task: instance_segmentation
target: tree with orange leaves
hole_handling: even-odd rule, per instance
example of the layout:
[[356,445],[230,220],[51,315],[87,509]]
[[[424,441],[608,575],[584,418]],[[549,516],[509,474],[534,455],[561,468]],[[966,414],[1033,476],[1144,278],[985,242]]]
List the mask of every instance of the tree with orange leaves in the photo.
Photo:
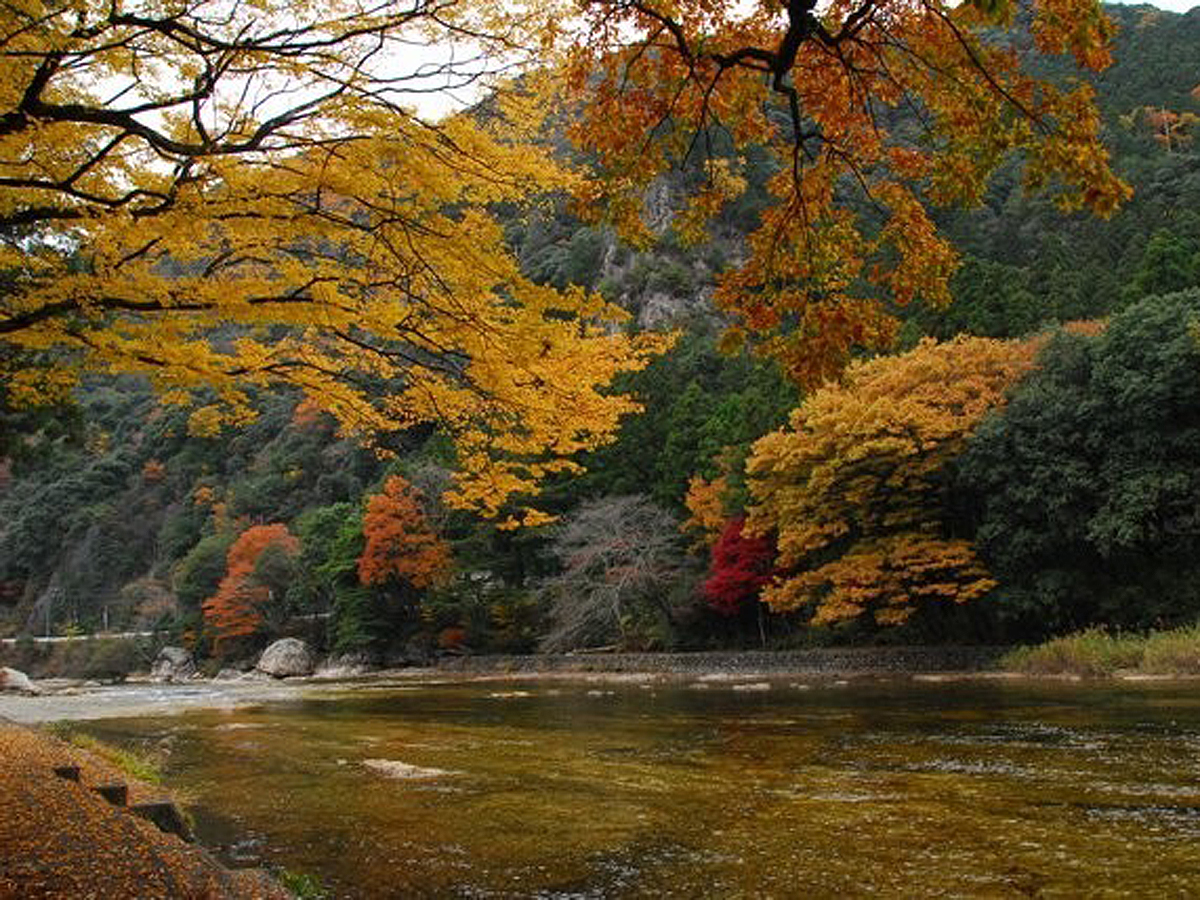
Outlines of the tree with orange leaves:
[[429,526],[422,508],[420,492],[401,476],[393,476],[385,483],[383,492],[370,497],[363,520],[363,533],[366,541],[364,550],[358,561],[359,579],[363,585],[376,586],[396,581],[420,590],[434,585],[449,572],[451,565],[450,547]]
[[793,413],[789,427],[758,440],[748,463],[749,486],[756,504],[750,511],[749,528],[760,533],[777,532],[778,569],[788,572],[763,590],[762,599],[778,612],[815,605],[814,623],[826,624],[870,614],[880,624],[901,624],[919,607],[937,601],[962,603],[985,595],[995,584],[967,541],[950,534],[943,517],[944,467],[964,450],[967,440],[986,413],[1004,403],[1007,390],[1032,366],[1039,341],[1014,342],[979,338],[960,338],[942,345],[927,339],[907,354],[855,364],[847,372],[845,383],[816,391]]
[[[1131,191],[1110,169],[1091,88],[1081,80],[1067,86],[1029,74],[1020,40],[1006,40],[999,32],[1017,25],[1017,0],[792,0],[780,3],[713,3],[708,0],[594,0],[583,5],[570,53],[568,92],[581,111],[571,131],[577,145],[595,154],[602,178],[578,186],[583,208],[605,215],[635,241],[653,238],[643,216],[652,180],[674,167],[701,166],[704,178],[673,225],[684,240],[705,241],[708,221],[748,189],[743,153],[753,146],[771,154],[777,171],[767,186],[772,198],[748,241],[745,261],[723,274],[716,298],[735,320],[728,342],[752,341],[779,359],[794,379],[809,387],[837,373],[856,347],[890,348],[898,324],[888,309],[919,298],[936,307],[948,303],[958,257],[928,214],[929,206],[981,204],[990,176],[1011,153],[1022,154],[1027,189],[1050,189],[1060,208],[1110,215]],[[1028,23],[1037,52],[1071,55],[1082,68],[1100,70],[1109,63],[1112,27],[1096,0],[1038,0]]]
[[283,523],[248,527],[230,546],[227,556],[227,571],[214,596],[202,603],[205,624],[215,632],[215,646],[219,653],[232,640],[254,636],[263,626],[271,602],[278,599],[286,587],[288,563],[299,554],[300,544]]

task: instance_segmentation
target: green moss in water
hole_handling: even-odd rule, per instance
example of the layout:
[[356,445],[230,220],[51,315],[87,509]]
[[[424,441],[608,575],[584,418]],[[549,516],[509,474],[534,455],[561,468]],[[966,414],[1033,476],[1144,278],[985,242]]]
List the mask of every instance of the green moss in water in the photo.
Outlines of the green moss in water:
[[276,880],[298,900],[325,900],[330,896],[318,877],[309,874],[292,870],[284,869],[276,873]]

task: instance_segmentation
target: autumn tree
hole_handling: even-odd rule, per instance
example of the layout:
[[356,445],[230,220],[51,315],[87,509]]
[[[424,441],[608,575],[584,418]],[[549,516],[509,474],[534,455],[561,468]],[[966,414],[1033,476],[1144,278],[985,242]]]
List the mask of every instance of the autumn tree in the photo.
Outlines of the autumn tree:
[[673,589],[686,582],[688,564],[680,544],[678,523],[672,515],[641,495],[603,498],[585,503],[558,525],[551,549],[560,566],[560,573],[544,580],[539,591],[550,603],[551,628],[540,643],[543,650],[554,652],[614,643],[641,648],[661,640],[671,616],[671,597]]
[[[617,373],[639,368],[661,341],[630,338],[614,327],[623,315],[594,296],[538,286],[522,275],[487,207],[578,184],[531,137],[542,115],[529,79],[521,90],[504,88],[495,76],[528,60],[546,18],[436,0],[368,6],[347,2],[173,3],[151,0],[96,6],[36,0],[0,9],[0,360],[6,361],[6,400],[14,405],[51,401],[68,393],[82,369],[143,373],[173,402],[208,389],[218,401],[193,413],[192,430],[207,434],[252,416],[247,390],[283,383],[293,386],[336,417],[344,431],[368,434],[437,421],[457,440],[460,459],[456,501],[494,515],[508,495],[533,489],[542,475],[572,467],[571,455],[607,440],[634,402],[604,388]],[[452,114],[435,123],[412,111],[418,97],[480,85],[497,89],[484,116]],[[443,62],[413,62],[412,46],[445,46]]]
[[1096,0],[1043,0],[1018,24],[1018,4],[1010,0],[964,2],[891,0],[802,0],[781,4],[714,4],[700,0],[595,0],[584,5],[568,64],[567,93],[580,110],[571,134],[580,146],[595,154],[603,178],[585,183],[579,196],[635,240],[652,238],[641,214],[653,179],[675,166],[703,169],[703,179],[673,223],[684,239],[704,240],[706,222],[747,190],[743,158],[748,147],[767,147],[777,170],[768,187],[772,199],[749,238],[745,261],[723,274],[717,301],[735,318],[729,342],[749,338],[780,359],[794,378],[809,386],[838,371],[853,347],[889,347],[897,325],[888,310],[920,298],[934,306],[945,305],[958,257],[929,218],[928,205],[981,203],[989,176],[1011,152],[1022,154],[1026,188],[1051,190],[1060,207],[1110,214],[1130,191],[1112,172],[1099,138],[1100,122],[1090,86],[1078,81],[1065,86],[1026,73],[1021,44],[1002,35],[1005,28],[1028,28],[1039,53],[1068,54],[1082,67],[1099,71],[1109,62],[1110,25]]
[[400,475],[387,479],[382,493],[373,495],[368,500],[362,523],[365,545],[357,565],[359,579],[363,585],[374,586],[397,582],[417,590],[433,586],[447,574],[451,565],[450,546],[430,529],[421,505],[421,494]]
[[693,537],[699,548],[710,548],[718,542],[727,524],[727,518],[724,499],[729,487],[727,477],[722,475],[710,480],[701,475],[694,475],[689,481],[688,490],[684,498],[684,505],[690,515],[681,526],[682,530]]
[[757,599],[774,575],[775,546],[771,537],[746,532],[744,515],[727,520],[719,538],[712,548],[709,577],[705,581],[702,589],[705,600],[716,610],[725,615],[735,615],[748,603]]
[[780,567],[787,572],[764,590],[762,599],[779,612],[812,605],[815,623],[832,623],[870,614],[880,624],[903,623],[918,607],[937,602],[963,603],[984,595],[995,585],[969,541],[949,533],[943,518],[946,466],[962,452],[968,438],[985,414],[1003,404],[1006,392],[1032,365],[1037,341],[1009,342],[979,338],[960,338],[942,345],[927,339],[907,354],[857,363],[848,369],[844,383],[815,391],[793,414],[788,428],[766,436],[756,444],[747,468],[754,502],[748,526],[759,533],[776,532]]
[[215,633],[215,646],[219,652],[233,641],[255,635],[262,627],[268,614],[273,612],[271,606],[279,602],[290,578],[288,563],[296,557],[300,550],[299,542],[282,523],[250,527],[240,534],[229,547],[225,574],[214,595],[202,603],[205,624]]
[[1178,151],[1192,143],[1193,139],[1192,129],[1200,119],[1196,114],[1187,111],[1177,112],[1164,107],[1144,106],[1131,111],[1128,115],[1121,117],[1122,124],[1131,129],[1136,126],[1139,120],[1155,141],[1169,153]]

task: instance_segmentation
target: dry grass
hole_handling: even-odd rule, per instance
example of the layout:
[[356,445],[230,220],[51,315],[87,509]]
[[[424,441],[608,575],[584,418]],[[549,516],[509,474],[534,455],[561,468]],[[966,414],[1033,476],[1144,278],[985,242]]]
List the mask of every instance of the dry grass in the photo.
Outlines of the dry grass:
[[1141,670],[1148,673],[1159,674],[1200,674],[1200,624],[1189,627],[1151,634],[1145,641]]
[[1154,632],[1146,636],[1106,632],[1103,628],[1092,628],[1076,634],[1053,639],[1041,645],[1018,648],[1001,659],[1000,664],[1005,669],[1030,674],[1063,674],[1085,676],[1106,676],[1128,671],[1143,674],[1179,675],[1200,674],[1200,624],[1167,631]]

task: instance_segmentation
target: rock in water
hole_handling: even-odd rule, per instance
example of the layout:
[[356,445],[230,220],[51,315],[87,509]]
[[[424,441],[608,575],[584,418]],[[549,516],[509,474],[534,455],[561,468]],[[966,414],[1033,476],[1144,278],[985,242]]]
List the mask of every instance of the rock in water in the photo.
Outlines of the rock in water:
[[0,692],[9,692],[27,694],[37,694],[41,692],[25,673],[8,667],[0,667]]
[[388,777],[406,780],[422,780],[460,774],[458,772],[431,767],[421,767],[396,760],[378,759],[368,759],[363,761],[363,765]]
[[196,671],[195,663],[189,651],[181,647],[165,646],[159,652],[151,668],[151,675],[155,680],[168,682],[185,680],[192,677]]
[[284,638],[272,644],[264,651],[257,664],[256,668],[260,671],[278,678],[293,676],[304,676],[311,675],[315,668],[315,659],[313,653],[303,641],[293,638]]

